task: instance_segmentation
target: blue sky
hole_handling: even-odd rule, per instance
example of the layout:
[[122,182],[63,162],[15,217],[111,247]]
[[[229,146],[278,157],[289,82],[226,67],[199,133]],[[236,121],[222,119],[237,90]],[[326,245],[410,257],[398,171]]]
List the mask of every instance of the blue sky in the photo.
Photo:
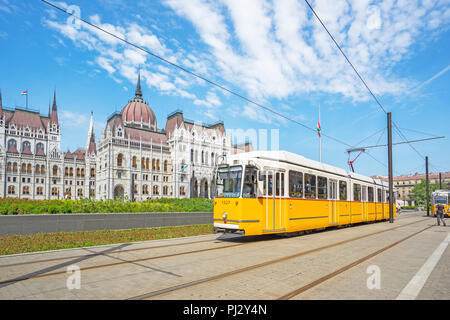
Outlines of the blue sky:
[[[217,0],[175,0],[147,1],[103,0],[75,1],[53,3],[66,9],[78,6],[81,17],[142,47],[312,128],[316,128],[320,104],[322,132],[354,146],[367,137],[359,146],[386,143],[386,115],[373,100],[303,1],[291,0]],[[55,86],[62,130],[62,147],[63,151],[84,146],[88,129],[90,110],[94,111],[96,135],[98,139],[109,115],[122,109],[134,95],[138,68],[141,68],[144,98],[156,113],[159,127],[164,128],[168,113],[181,108],[186,118],[211,123],[223,119],[226,129],[279,129],[280,148],[318,160],[318,134],[260,109],[239,98],[223,92],[150,56],[82,24],[78,27],[63,14],[37,0],[25,1],[0,0],[0,67],[2,71],[0,82],[4,107],[25,106],[25,99],[19,92],[29,88],[29,107],[46,114]],[[366,1],[323,0],[310,2],[387,111],[391,111],[395,123],[409,140],[439,135],[448,138],[413,144],[420,154],[429,156],[432,172],[450,170],[449,120],[450,116],[450,1]],[[394,171],[396,175],[424,171],[424,160],[408,145],[394,146]],[[357,172],[368,175],[387,174],[387,149],[371,149],[370,154],[383,164],[364,154],[354,164]],[[323,137],[323,162],[347,169],[346,146]],[[403,140],[394,132],[394,142]]]

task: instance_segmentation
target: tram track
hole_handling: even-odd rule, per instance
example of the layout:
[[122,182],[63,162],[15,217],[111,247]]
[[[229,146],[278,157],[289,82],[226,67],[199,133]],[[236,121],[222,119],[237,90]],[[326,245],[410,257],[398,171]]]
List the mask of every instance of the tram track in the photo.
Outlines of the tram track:
[[[161,295],[197,285],[223,279],[238,274],[285,261],[302,256],[318,252],[327,249],[339,246],[348,243],[366,238],[387,232],[422,222],[430,219],[423,219],[409,223],[384,230],[374,232],[349,239],[341,241],[324,246],[300,252],[290,255],[256,264],[213,276],[189,282],[166,288],[146,293],[136,296],[128,298],[130,300],[146,300]],[[431,227],[431,226],[420,231],[419,233]],[[407,237],[408,239],[416,234]],[[366,256],[366,260],[370,258]],[[340,272],[346,271],[344,269]],[[403,239],[405,242],[407,239]],[[386,251],[389,248],[385,248]]]
[[[111,263],[91,266],[84,267],[80,268],[84,271],[103,268],[107,267],[111,267],[126,264],[130,264],[159,259],[179,256],[182,255],[197,253],[229,248],[245,245],[249,243],[240,243],[236,244],[211,248],[207,248],[195,250],[181,252],[170,254],[142,258]],[[17,282],[39,278],[67,274],[66,270],[63,271],[51,272],[42,273],[44,274],[25,276],[19,276],[15,278],[6,280],[0,281],[0,286]],[[113,256],[109,258],[114,258]]]
[[[130,249],[121,249],[110,251],[106,253],[102,252],[80,255],[71,256],[38,260],[37,260],[0,265],[0,269],[7,267],[15,267],[35,264],[60,261],[82,258],[90,258],[98,256],[107,256],[111,254],[125,253],[136,252],[140,251],[180,246],[190,245],[194,244],[211,242],[214,243],[222,239],[209,239],[207,240],[194,241],[185,243],[178,243],[156,246],[138,248]],[[233,241],[233,238],[224,239],[228,241]],[[87,249],[85,248],[74,248],[77,249]],[[239,238],[238,236],[234,238]],[[8,257],[7,255],[3,257]]]
[[[189,245],[201,243],[213,242],[217,243],[220,239],[194,241],[186,243],[179,243],[148,247],[131,249],[124,249],[116,250],[106,253],[101,252],[84,255],[39,260],[5,265],[0,266],[0,268],[7,267],[14,267],[49,262],[61,261],[82,258],[87,258],[99,256],[103,256],[113,259],[118,259],[117,257],[109,256],[111,254],[148,250],[184,245]],[[237,243],[230,245],[179,252],[175,253],[142,258],[102,264],[83,267],[80,268],[84,271],[135,263],[159,259],[168,258],[191,254],[211,251],[253,244],[259,242],[246,242],[242,243]],[[67,273],[65,269],[61,271],[51,272],[47,272],[40,274],[36,274],[40,271],[31,272],[27,275],[0,281],[0,286],[27,280],[62,275]],[[426,220],[426,219],[417,221],[374,233],[373,233],[327,246],[326,248],[367,237],[413,224]],[[223,239],[230,242],[234,242],[242,237],[233,237],[228,239]],[[247,271],[239,268],[238,272],[234,272],[232,274]],[[325,249],[325,247],[312,250],[313,251],[317,251]],[[253,268],[262,267],[260,266],[253,266]],[[288,259],[288,257],[281,260],[280,261]],[[307,255],[308,252],[302,253]],[[271,262],[276,264],[277,261]]]
[[372,258],[393,247],[421,233],[433,227],[434,226],[429,226],[416,232],[395,242],[376,251],[347,265],[336,270],[316,280],[305,285],[282,296],[276,300],[288,300],[305,292],[325,282],[346,271]]

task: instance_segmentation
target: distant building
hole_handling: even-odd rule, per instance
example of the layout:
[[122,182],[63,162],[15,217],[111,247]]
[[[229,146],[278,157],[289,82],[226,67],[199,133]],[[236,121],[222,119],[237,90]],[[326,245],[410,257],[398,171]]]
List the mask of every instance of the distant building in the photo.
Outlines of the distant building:
[[135,97],[127,103],[120,113],[114,113],[108,119],[99,141],[96,142],[92,114],[85,148],[72,151],[62,152],[60,147],[61,139],[55,92],[52,106],[47,116],[41,116],[39,112],[18,108],[14,110],[4,109],[0,98],[0,196],[33,199],[93,198],[99,200],[120,197],[139,201],[157,197],[201,197],[212,198],[215,193],[215,168],[221,157],[238,152],[251,151],[251,145],[233,146],[230,139],[226,134],[223,122],[204,124],[185,119],[181,111],[176,111],[168,115],[165,127],[160,129],[153,111],[143,99],[139,74]]
[[[416,205],[416,203],[410,199],[410,194],[415,184],[420,184],[422,180],[426,180],[426,175],[417,173],[416,174],[407,176],[401,176],[393,177],[394,189],[395,198],[397,203],[402,206],[411,205]],[[441,181],[443,189],[450,189],[450,172],[441,173]],[[433,173],[429,173],[429,184],[439,184],[439,174]],[[379,176],[375,177],[387,182],[389,178],[386,176]]]

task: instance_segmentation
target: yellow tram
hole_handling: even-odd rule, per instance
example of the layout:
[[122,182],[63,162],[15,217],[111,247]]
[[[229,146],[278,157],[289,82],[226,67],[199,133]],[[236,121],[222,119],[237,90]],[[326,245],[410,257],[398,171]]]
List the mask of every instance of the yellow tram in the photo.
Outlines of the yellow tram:
[[436,216],[436,206],[438,202],[442,204],[444,207],[444,216],[448,217],[449,216],[449,212],[450,206],[449,207],[450,195],[450,190],[436,190],[432,192],[432,207],[431,207],[433,216]]
[[[284,151],[256,151],[228,156],[218,166],[216,179],[218,195],[214,200],[214,231],[231,232],[240,232],[247,236],[254,235],[295,232],[328,227],[389,219],[389,196],[387,183],[309,159],[299,155]],[[396,209],[394,204],[393,211],[396,217]]]

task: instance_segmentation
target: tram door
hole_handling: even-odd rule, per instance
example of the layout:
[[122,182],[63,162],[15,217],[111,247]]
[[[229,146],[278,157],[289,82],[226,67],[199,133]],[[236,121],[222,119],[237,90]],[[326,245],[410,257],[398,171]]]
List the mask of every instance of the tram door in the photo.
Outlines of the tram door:
[[368,202],[367,204],[368,198],[368,187],[366,186],[362,186],[362,204],[361,202],[362,208],[362,221],[368,221]]
[[264,232],[283,231],[285,230],[285,224],[286,212],[285,207],[286,203],[283,199],[285,191],[285,185],[284,187],[285,177],[285,173],[274,170],[266,171],[265,187],[266,209],[265,207],[266,223]]
[[335,180],[329,180],[329,194],[330,198],[329,203],[329,223],[330,225],[334,225],[338,224],[338,206],[337,199],[338,195],[337,188],[337,181]]

